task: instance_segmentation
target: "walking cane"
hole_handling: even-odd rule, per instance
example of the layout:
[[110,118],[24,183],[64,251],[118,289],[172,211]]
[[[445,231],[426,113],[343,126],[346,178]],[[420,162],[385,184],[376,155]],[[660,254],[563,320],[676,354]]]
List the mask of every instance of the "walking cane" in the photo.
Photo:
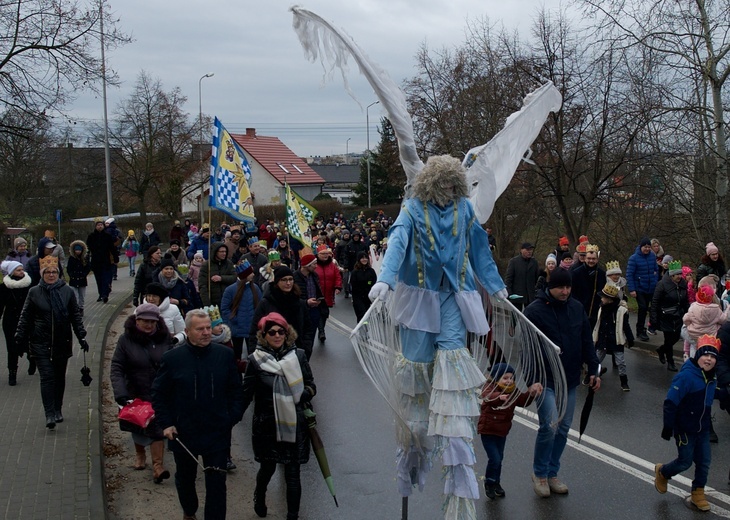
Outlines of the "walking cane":
[[179,436],[176,434],[173,435],[174,440],[178,442],[184,449],[193,459],[204,472],[211,471],[217,471],[227,473],[227,470],[222,468],[212,466],[204,467],[195,455],[187,448],[183,442],[179,440]]

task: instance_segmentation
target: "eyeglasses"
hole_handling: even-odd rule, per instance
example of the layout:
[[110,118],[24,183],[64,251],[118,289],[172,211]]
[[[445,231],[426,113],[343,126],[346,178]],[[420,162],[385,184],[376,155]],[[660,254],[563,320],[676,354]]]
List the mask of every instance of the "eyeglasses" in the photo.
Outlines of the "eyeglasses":
[[280,282],[289,283],[293,283],[294,281],[293,277],[286,277],[280,279]]
[[271,329],[266,332],[267,335],[272,337],[276,335],[286,336],[286,331],[283,329]]
[[59,271],[55,270],[48,270],[44,271],[44,274],[53,274],[58,275],[59,273]]

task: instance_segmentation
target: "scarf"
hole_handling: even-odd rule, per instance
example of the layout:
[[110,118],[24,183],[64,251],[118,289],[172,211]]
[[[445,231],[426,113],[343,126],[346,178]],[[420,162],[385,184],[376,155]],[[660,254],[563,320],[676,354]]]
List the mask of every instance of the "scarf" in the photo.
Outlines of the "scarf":
[[169,280],[160,272],[158,275],[158,279],[159,283],[163,285],[168,291],[172,289],[176,284],[178,279],[178,276],[176,272],[173,273],[173,277]]
[[67,307],[61,294],[60,288],[65,285],[65,281],[61,279],[58,280],[52,284],[46,283],[42,278],[38,285],[49,292],[52,311],[54,319],[63,322],[67,321],[69,316]]
[[277,442],[288,442],[293,444],[296,440],[297,418],[296,405],[300,400],[304,388],[302,372],[296,353],[296,349],[292,349],[277,361],[273,355],[261,348],[257,348],[253,355],[256,362],[260,369],[275,376],[273,391],[273,402],[275,418],[277,429]]

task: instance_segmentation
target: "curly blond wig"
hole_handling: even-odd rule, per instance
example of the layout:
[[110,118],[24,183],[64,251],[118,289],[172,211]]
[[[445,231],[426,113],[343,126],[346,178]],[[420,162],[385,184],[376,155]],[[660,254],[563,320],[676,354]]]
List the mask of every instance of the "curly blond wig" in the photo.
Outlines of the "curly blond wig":
[[416,179],[413,186],[414,194],[420,200],[434,203],[442,207],[446,206],[451,202],[455,202],[468,195],[465,171],[459,160],[448,155],[429,157],[425,166]]

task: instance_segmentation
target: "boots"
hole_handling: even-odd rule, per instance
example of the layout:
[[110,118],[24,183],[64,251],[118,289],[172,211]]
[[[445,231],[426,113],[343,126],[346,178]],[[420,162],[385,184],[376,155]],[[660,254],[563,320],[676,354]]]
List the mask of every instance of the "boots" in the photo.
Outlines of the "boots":
[[135,443],[136,456],[135,461],[133,468],[136,470],[144,470],[146,467],[146,454],[145,447],[141,445]]
[[627,380],[627,376],[625,375],[621,375],[620,377],[620,381],[621,389],[625,392],[631,391],[630,390]]
[[694,506],[701,511],[710,511],[711,507],[705,496],[704,488],[697,488],[692,490],[691,495],[691,501]]
[[159,484],[164,480],[170,478],[170,472],[163,467],[164,448],[164,441],[154,441],[150,446],[151,457],[153,464],[153,479],[154,483]]
[[29,366],[27,371],[29,376],[30,375],[34,375],[36,373],[36,369],[37,367],[35,362],[33,358],[29,358]]
[[658,492],[662,494],[666,493],[668,488],[668,480],[661,472],[662,464],[655,464],[655,487]]
[[9,386],[16,386],[17,382],[17,368],[15,369],[9,369],[9,375],[8,382]]
[[262,492],[257,489],[256,488],[254,496],[254,510],[257,515],[262,518],[267,516],[267,507],[265,501],[265,490]]

